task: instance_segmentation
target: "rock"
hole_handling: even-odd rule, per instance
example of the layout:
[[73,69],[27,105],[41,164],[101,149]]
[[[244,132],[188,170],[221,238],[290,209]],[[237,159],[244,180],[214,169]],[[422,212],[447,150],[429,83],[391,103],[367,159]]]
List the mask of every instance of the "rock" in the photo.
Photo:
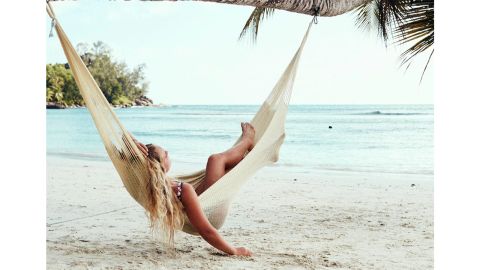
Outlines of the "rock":
[[66,107],[65,105],[53,102],[47,102],[46,105],[46,109],[65,109]]
[[137,106],[151,106],[153,105],[153,101],[147,97],[145,96],[140,96],[139,98],[135,99],[133,103]]
[[[145,96],[141,96],[132,102],[128,104],[115,105],[111,105],[115,108],[127,108],[135,105],[136,106],[154,106],[154,105],[152,100]],[[56,109],[77,108],[84,108],[85,106],[86,105],[81,105],[75,104],[67,106],[59,103],[53,102],[46,102],[46,108],[49,109]]]

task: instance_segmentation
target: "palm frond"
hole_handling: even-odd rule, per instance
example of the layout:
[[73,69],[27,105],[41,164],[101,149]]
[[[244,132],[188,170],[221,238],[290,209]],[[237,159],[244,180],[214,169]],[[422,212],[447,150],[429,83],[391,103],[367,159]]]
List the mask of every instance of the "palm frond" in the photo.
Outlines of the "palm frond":
[[405,3],[411,0],[376,0],[377,4],[377,11],[378,31],[379,35],[387,42],[392,35],[392,29],[396,28],[403,23],[406,9]]
[[[407,70],[410,65],[414,57],[432,47],[434,43],[434,0],[372,0],[356,9],[356,25],[360,28],[371,30],[376,29],[378,34],[386,43],[391,39],[397,44],[414,43],[411,47],[406,50],[400,55],[401,61],[401,65],[407,64]],[[433,49],[426,64],[427,66],[433,53]],[[425,66],[422,78],[426,68]]]
[[246,33],[250,31],[253,41],[256,41],[258,34],[259,24],[260,26],[261,21],[267,18],[272,15],[275,9],[271,8],[266,8],[256,7],[246,22],[246,23],[239,36],[239,39],[243,38],[246,34]]
[[[434,0],[371,0],[355,9],[356,15],[356,25],[360,28],[368,30],[375,30],[388,46],[389,40],[393,39],[394,43],[401,44],[414,43],[411,47],[404,51],[400,56],[402,65],[406,64],[408,69],[414,57],[432,47],[434,43]],[[252,12],[240,34],[239,39],[243,38],[249,31],[254,42],[258,35],[259,26],[262,21],[272,15],[275,9],[257,7]],[[433,54],[433,48],[423,73],[422,78]],[[328,8],[329,1],[325,1],[326,4]]]
[[401,54],[402,61],[402,65],[411,61],[413,57],[433,46],[434,42],[434,0],[410,0],[404,18],[404,23],[397,27],[394,32],[394,38],[396,43],[403,44],[411,42],[415,42],[413,45]]
[[376,1],[370,1],[358,7],[356,10],[357,15],[356,20],[356,24],[358,28],[367,30],[367,32],[371,30],[373,25],[378,24],[376,13],[377,6],[376,5]]
[[392,35],[392,30],[403,22],[404,13],[406,8],[405,3],[411,0],[372,0],[360,6],[356,10],[356,23],[358,27],[368,30],[372,30],[376,28],[378,34],[386,43]]
[[427,62],[422,73],[422,75],[420,79],[420,84],[422,80],[426,70],[428,66],[432,56],[434,52],[434,49],[432,49],[432,50],[429,57]]

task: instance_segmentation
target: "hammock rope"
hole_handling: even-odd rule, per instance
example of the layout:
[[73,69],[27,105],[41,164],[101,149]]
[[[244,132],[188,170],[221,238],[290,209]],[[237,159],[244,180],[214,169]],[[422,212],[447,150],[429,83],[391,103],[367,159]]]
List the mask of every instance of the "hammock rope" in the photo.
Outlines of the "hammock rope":
[[104,215],[112,213],[117,212],[131,208],[135,207],[134,206],[130,206],[128,207],[124,207],[107,211],[101,212],[99,213],[86,216],[79,217],[66,220],[59,221],[57,222],[47,223],[46,227],[50,227],[52,226],[70,222],[75,221],[86,219],[90,218]]
[[[274,163],[278,160],[280,148],[285,138],[285,122],[294,82],[301,54],[314,19],[309,24],[306,32],[298,49],[285,70],[269,95],[250,122],[255,128],[254,148],[248,153],[242,161],[199,196],[201,206],[211,224],[218,229],[224,224],[231,202],[243,184],[261,168]],[[56,22],[52,22],[80,92],[91,115],[109,156],[121,179],[127,191],[141,205],[147,210],[148,196],[146,189],[149,177],[145,158],[134,142],[130,134],[120,121],[80,57],[73,47],[55,15],[49,2],[47,2],[47,14]],[[205,177],[205,169],[189,174],[173,176],[175,178],[197,187]],[[182,231],[192,234],[198,234],[187,220]],[[239,142],[240,138],[234,144]]]

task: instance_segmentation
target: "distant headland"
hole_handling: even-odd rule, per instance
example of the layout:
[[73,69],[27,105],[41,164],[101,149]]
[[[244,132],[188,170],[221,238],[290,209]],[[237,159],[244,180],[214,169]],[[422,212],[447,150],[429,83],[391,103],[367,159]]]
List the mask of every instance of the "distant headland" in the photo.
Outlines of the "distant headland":
[[[104,42],[99,41],[90,46],[84,43],[77,44],[77,50],[86,66],[109,103],[113,106],[122,108],[136,106],[162,106],[160,105],[154,105],[153,101],[146,96],[148,88],[148,83],[145,79],[144,71],[145,67],[143,64],[132,68],[127,67],[126,63],[114,61],[110,48]],[[80,93],[71,70],[68,63],[46,64],[46,109],[58,109],[84,107],[85,103]]]

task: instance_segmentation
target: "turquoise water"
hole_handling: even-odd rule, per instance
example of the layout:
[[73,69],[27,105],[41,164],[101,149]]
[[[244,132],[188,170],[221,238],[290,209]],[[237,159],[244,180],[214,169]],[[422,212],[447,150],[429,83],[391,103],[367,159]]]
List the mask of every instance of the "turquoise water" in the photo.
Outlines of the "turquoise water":
[[[286,124],[286,139],[280,153],[280,159],[277,165],[301,171],[328,170],[425,174],[433,174],[433,105],[291,105]],[[240,122],[248,121],[252,118],[259,106],[253,105],[220,106],[216,105],[180,105],[165,107],[149,107],[118,109],[114,110],[126,127],[142,142],[161,145],[168,150],[174,167],[176,163],[191,164],[202,168],[211,153],[220,152],[231,146],[240,134]],[[81,109],[47,110],[47,155],[58,156],[77,159],[95,159],[109,161],[106,152],[87,110]]]

